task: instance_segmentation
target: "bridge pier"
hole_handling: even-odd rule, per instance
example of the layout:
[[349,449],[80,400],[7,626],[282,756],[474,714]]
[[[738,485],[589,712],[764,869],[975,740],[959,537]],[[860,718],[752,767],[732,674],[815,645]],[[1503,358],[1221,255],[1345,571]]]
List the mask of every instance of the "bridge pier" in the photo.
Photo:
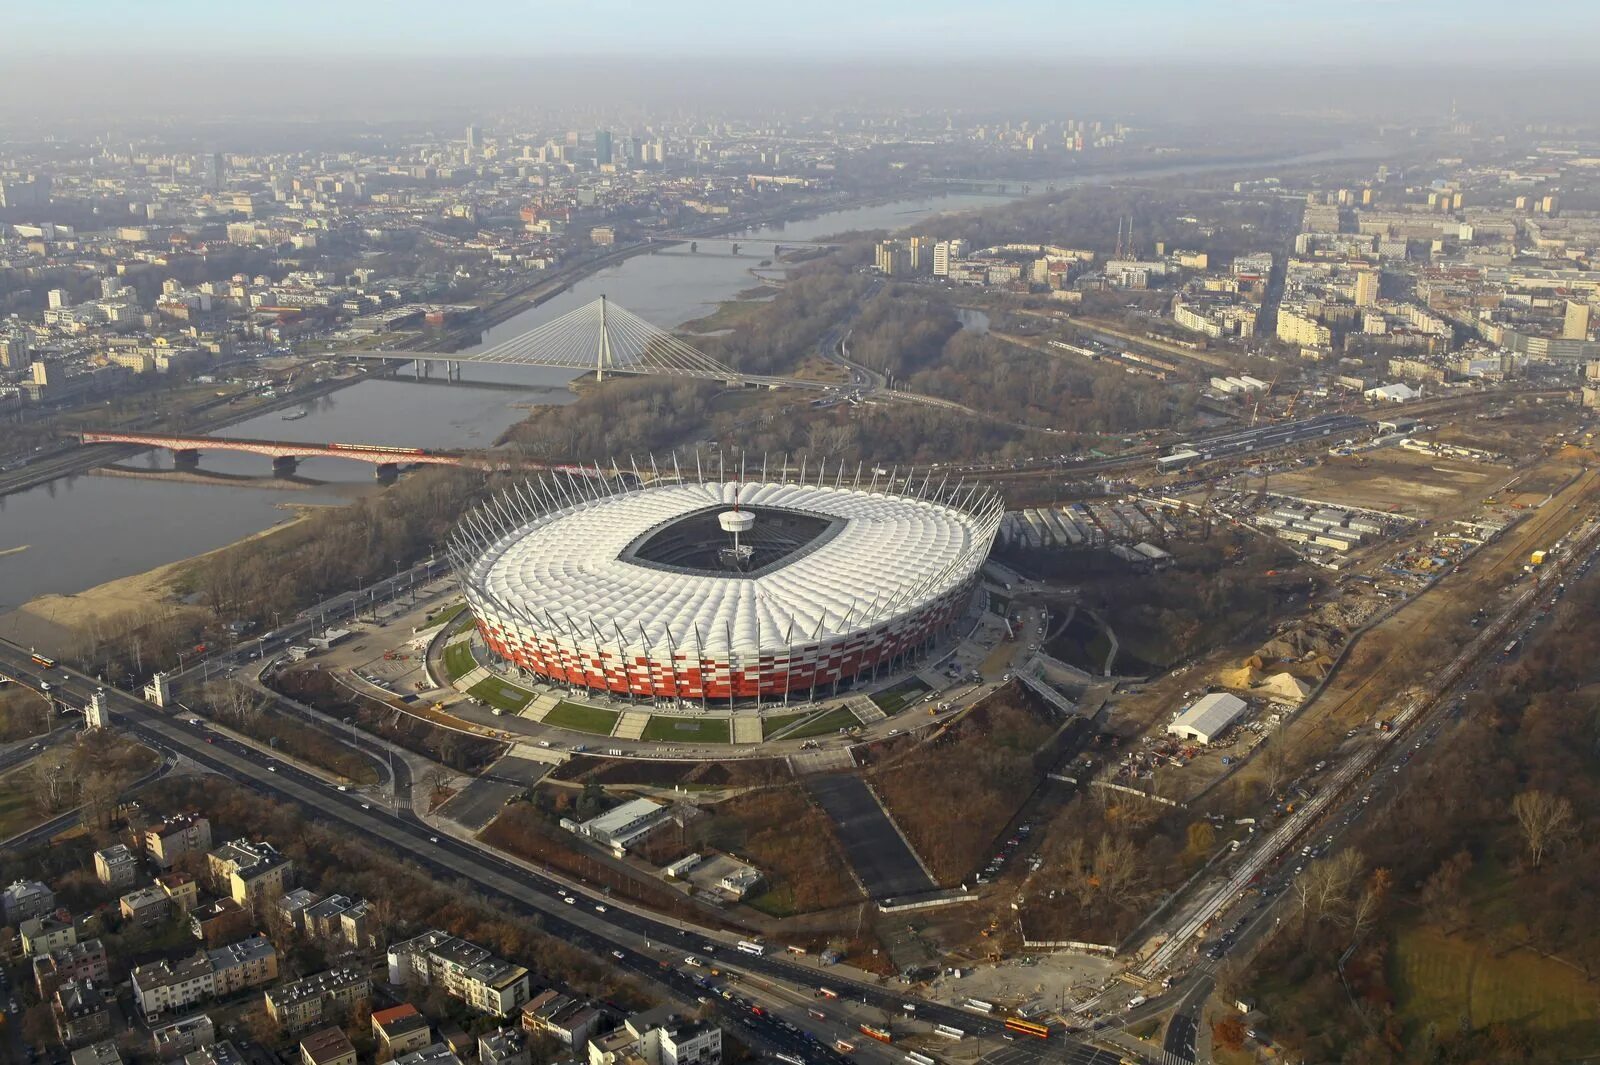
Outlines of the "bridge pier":
[[297,472],[299,457],[291,455],[273,456],[272,463],[274,477],[291,477]]
[[390,484],[397,480],[399,472],[398,463],[382,463],[376,465],[374,469],[375,480],[382,484]]
[[192,470],[198,467],[201,453],[196,449],[188,448],[173,449],[172,455],[175,469],[184,470]]

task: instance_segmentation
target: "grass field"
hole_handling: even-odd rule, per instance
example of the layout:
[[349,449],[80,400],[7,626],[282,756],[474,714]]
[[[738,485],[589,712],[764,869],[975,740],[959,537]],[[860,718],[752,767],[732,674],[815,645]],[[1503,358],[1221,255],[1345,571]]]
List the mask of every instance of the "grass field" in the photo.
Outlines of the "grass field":
[[913,703],[931,689],[917,677],[912,677],[890,688],[870,696],[871,700],[888,715],[894,715]]
[[471,672],[477,665],[472,655],[469,642],[464,641],[446,648],[442,657],[445,669],[449,680],[453,681]]
[[563,700],[543,718],[543,724],[599,735],[610,735],[620,715],[616,712]]
[[785,738],[803,738],[835,734],[839,729],[858,725],[859,721],[851,710],[846,707],[838,707],[832,710],[820,713],[788,734]]
[[1444,1030],[1455,1030],[1464,1016],[1475,1029],[1494,1022],[1515,1022],[1546,1033],[1561,1033],[1563,1048],[1573,1055],[1600,1052],[1600,1004],[1593,987],[1573,968],[1522,949],[1502,956],[1473,938],[1447,936],[1433,927],[1419,926],[1398,934],[1391,959],[1391,978],[1400,1011],[1415,1032],[1431,1022]]
[[533,694],[498,678],[492,678],[480,682],[469,689],[468,694],[483,701],[493,707],[512,713],[518,713],[532,700]]
[[803,711],[796,713],[777,715],[763,718],[762,725],[763,739],[770,738],[776,733],[798,721],[814,711]]
[[655,715],[650,718],[641,736],[642,740],[725,744],[730,742],[730,721],[726,718],[710,718],[698,719],[660,715]]
[[28,768],[24,767],[0,777],[0,839],[7,839],[41,822],[45,818],[39,814],[32,802],[34,787]]
[[423,625],[419,627],[419,631],[427,631],[451,622],[466,609],[466,603],[461,603],[446,608],[431,616]]

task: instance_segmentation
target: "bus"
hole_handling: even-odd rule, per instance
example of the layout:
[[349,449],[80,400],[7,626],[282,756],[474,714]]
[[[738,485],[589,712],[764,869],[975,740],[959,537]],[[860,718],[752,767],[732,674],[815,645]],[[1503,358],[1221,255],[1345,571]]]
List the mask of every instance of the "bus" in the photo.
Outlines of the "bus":
[[31,656],[31,660],[35,665],[45,669],[55,668],[57,664],[55,660],[33,652]]
[[937,1065],[935,1058],[913,1051],[905,1054],[905,1060],[913,1065]]
[[1047,1026],[1018,1018],[1007,1018],[1003,1027],[1009,1031],[1028,1035],[1045,1040],[1049,1037],[1050,1031]]
[[752,955],[761,956],[765,954],[766,948],[763,944],[751,941],[742,941],[737,942],[736,947],[740,952]]
[[[1512,639],[1505,647],[1503,651],[1504,655],[1509,656],[1515,653],[1520,644],[1520,639]],[[35,660],[38,661],[38,656],[35,656]]]
[[854,1052],[856,1048],[855,1044],[849,1042],[843,1039],[836,1039],[833,1044],[834,1048],[842,1054],[848,1055]]
[[839,993],[836,991],[827,987],[818,986],[818,994],[825,999],[833,1000],[839,998]]

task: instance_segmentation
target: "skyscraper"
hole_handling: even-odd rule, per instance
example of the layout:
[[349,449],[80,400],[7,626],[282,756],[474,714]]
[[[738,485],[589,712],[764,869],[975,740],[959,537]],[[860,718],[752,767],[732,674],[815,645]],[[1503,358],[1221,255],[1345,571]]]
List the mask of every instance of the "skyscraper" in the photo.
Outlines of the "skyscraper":
[[466,130],[466,139],[469,147],[475,149],[482,147],[481,129],[475,125],[469,125]]
[[1354,289],[1354,301],[1357,307],[1370,307],[1376,305],[1379,288],[1379,274],[1369,270],[1362,270],[1356,274]]
[[613,163],[613,138],[610,130],[597,129],[595,133],[595,156],[597,165],[607,165]]

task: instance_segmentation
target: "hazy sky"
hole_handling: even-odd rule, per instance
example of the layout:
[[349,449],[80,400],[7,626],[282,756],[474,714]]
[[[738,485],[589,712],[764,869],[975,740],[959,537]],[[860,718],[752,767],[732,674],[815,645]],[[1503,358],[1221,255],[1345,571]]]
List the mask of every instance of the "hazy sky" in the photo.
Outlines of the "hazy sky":
[[1515,65],[1588,59],[1600,20],[1597,0],[1091,0],[471,0],[277,0],[267,3],[168,0],[21,0],[0,6],[0,26],[13,41],[10,56],[149,49],[167,63],[197,57],[334,54],[349,56],[410,54],[437,57],[637,54],[670,55],[737,51],[758,56],[824,58],[880,56],[900,59],[1013,55],[1116,58],[1183,56],[1192,60],[1273,59],[1287,62],[1341,60],[1443,63],[1479,60]]

